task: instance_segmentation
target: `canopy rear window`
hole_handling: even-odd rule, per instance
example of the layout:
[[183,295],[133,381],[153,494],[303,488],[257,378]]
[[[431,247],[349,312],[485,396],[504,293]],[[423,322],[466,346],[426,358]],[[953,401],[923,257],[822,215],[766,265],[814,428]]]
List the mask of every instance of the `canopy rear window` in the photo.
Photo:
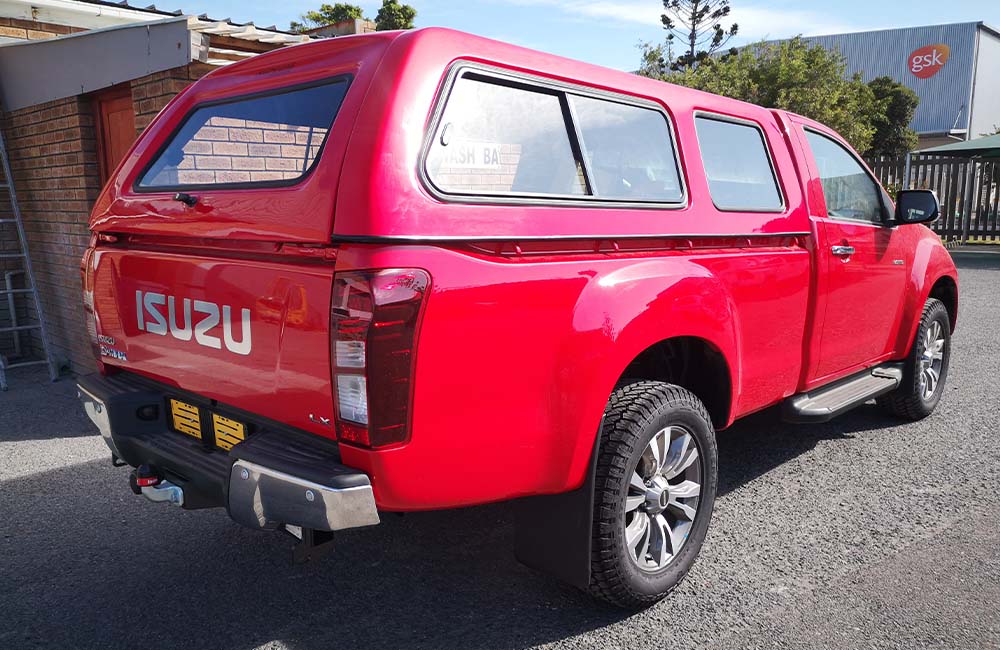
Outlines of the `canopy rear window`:
[[191,113],[141,176],[136,188],[155,191],[187,189],[291,185],[308,174],[317,159],[346,93],[349,81],[346,77],[317,84],[199,106]]

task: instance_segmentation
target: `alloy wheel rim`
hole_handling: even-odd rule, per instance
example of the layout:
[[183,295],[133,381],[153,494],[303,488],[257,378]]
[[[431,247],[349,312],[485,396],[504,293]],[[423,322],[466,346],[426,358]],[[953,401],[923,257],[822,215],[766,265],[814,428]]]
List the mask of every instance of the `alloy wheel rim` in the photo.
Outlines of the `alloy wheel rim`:
[[926,402],[932,399],[938,388],[944,361],[945,342],[944,331],[940,323],[936,320],[931,322],[924,335],[922,354],[920,360],[919,388],[922,400]]
[[651,438],[631,475],[625,502],[625,542],[629,557],[642,571],[653,572],[663,569],[676,557],[687,540],[697,515],[700,499],[703,470],[697,440],[686,428],[674,425],[663,428]]

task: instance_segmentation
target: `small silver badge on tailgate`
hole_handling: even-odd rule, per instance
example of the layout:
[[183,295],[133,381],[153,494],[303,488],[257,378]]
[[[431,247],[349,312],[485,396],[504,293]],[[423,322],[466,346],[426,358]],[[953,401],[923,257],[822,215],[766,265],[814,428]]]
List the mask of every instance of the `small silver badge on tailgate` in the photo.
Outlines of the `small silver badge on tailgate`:
[[[139,330],[163,336],[169,335],[181,341],[191,341],[208,348],[221,349],[224,341],[226,350],[241,355],[249,355],[252,349],[251,316],[250,309],[241,308],[241,338],[238,342],[234,336],[234,328],[231,306],[186,298],[180,299],[160,293],[136,290],[137,325]],[[222,337],[209,333],[220,324],[221,315]]]

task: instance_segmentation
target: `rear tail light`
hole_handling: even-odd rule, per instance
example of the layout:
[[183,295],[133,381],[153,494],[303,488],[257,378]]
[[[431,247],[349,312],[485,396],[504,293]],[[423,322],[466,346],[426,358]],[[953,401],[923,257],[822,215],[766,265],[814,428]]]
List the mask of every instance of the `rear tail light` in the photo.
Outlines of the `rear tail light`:
[[430,281],[428,274],[420,269],[385,269],[387,270],[335,273],[331,314],[331,354],[337,433],[341,441],[371,447],[378,447],[405,442],[409,436],[413,374],[415,365],[415,347],[422,309]]
[[99,370],[102,374],[106,371],[100,353],[100,347],[97,328],[93,289],[93,259],[94,251],[93,246],[96,238],[92,237],[90,247],[85,250],[80,266],[83,295],[83,304],[87,331],[90,341],[92,350]]

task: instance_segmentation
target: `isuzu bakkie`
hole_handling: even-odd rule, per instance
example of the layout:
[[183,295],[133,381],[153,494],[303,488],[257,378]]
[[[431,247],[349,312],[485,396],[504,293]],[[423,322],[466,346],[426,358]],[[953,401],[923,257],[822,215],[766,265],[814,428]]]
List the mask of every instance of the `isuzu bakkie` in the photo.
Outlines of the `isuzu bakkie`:
[[132,490],[187,509],[221,507],[246,527],[293,532],[303,558],[318,553],[335,530],[378,524],[381,512],[444,509],[515,499],[516,554],[522,561],[625,607],[661,599],[687,574],[706,536],[716,494],[718,463],[715,433],[743,416],[775,405],[792,422],[825,421],[873,398],[903,420],[927,417],[942,397],[957,311],[957,273],[947,250],[923,223],[937,218],[937,199],[930,191],[903,191],[893,203],[857,154],[834,131],[809,119],[448,30],[426,29],[334,38],[279,50],[216,70],[180,93],[141,135],[93,206],[91,243],[82,262],[83,297],[100,372],[79,379],[80,398],[119,463],[133,466]]

